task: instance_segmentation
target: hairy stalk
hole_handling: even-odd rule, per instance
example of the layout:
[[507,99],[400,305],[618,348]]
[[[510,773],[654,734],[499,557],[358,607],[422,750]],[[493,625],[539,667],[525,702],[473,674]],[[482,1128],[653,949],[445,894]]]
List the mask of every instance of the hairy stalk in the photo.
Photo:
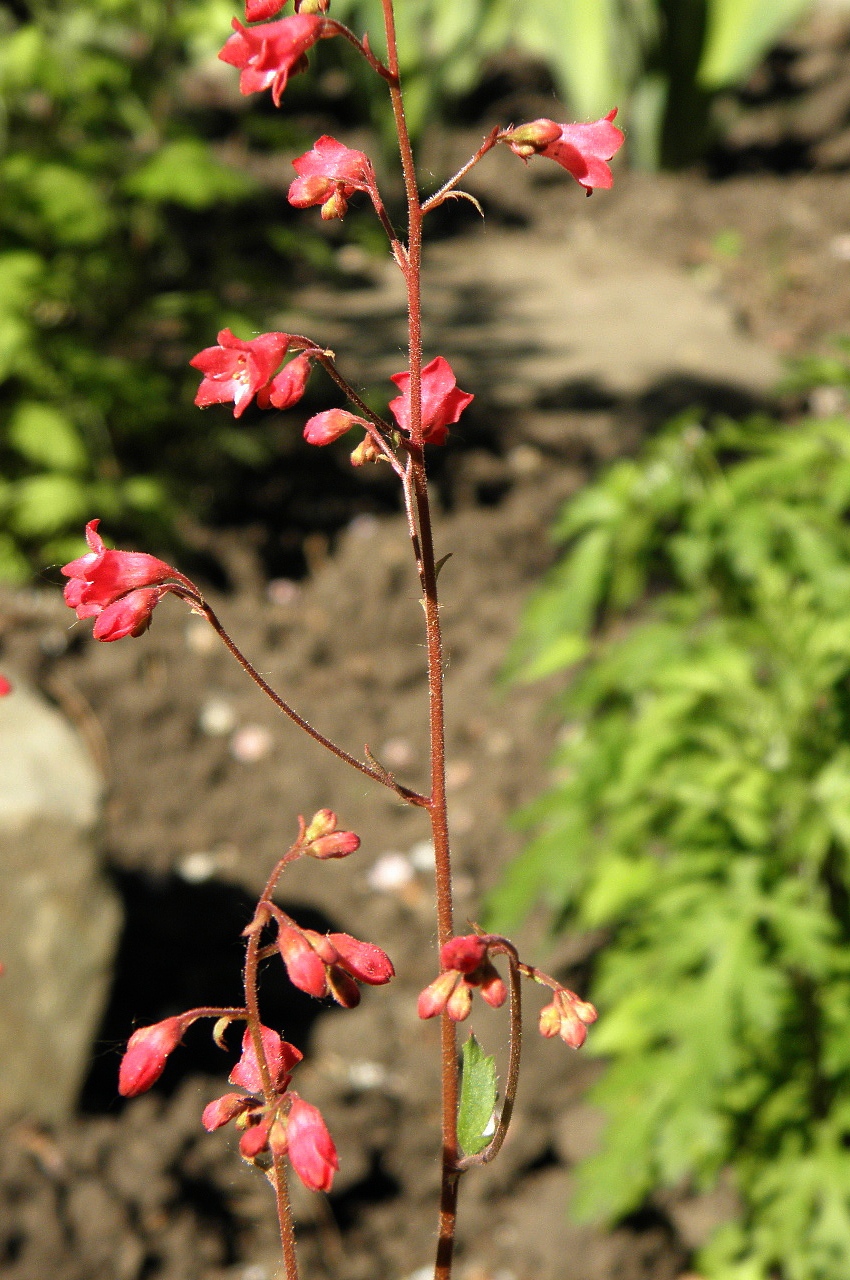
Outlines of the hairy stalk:
[[[424,592],[429,700],[431,790],[428,804],[435,854],[438,945],[442,946],[453,934],[453,908],[450,851],[446,801],[442,641],[430,507],[423,448],[421,385],[422,364],[421,279],[423,213],[418,191],[412,147],[399,86],[399,65],[392,0],[382,0],[390,73],[389,86],[403,172],[408,218],[408,246],[403,270],[407,287],[410,424],[409,464],[405,472],[406,508],[415,512],[418,540],[413,540]],[[459,1092],[456,1026],[444,1012],[441,1019],[442,1166],[439,1228],[434,1280],[450,1280],[457,1215],[458,1175],[457,1115]]]

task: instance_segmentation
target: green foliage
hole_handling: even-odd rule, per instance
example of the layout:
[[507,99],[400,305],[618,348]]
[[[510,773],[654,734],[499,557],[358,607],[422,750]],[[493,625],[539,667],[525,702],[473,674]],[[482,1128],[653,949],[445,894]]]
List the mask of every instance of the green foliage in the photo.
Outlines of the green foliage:
[[[812,0],[467,0],[419,0],[398,6],[400,57],[406,85],[408,112],[415,130],[434,115],[444,97],[471,90],[488,58],[513,46],[540,59],[549,69],[561,95],[577,119],[596,119],[619,104],[628,134],[632,161],[649,168],[685,164],[701,156],[711,135],[711,109],[716,92],[741,83],[789,26],[810,6]],[[382,31],[379,0],[335,0],[333,11],[359,30]]]
[[[0,578],[23,582],[33,570],[80,552],[82,524],[95,513],[111,521],[111,532],[163,544],[178,506],[205,516],[232,453],[226,414],[205,418],[191,405],[198,379],[186,362],[227,323],[246,335],[274,325],[265,322],[283,301],[273,282],[292,256],[272,247],[281,201],[221,158],[217,143],[239,131],[235,114],[185,90],[227,37],[233,6],[214,0],[183,0],[175,7],[151,0],[53,0],[33,6],[30,21],[0,13],[0,423]],[[239,434],[240,465],[253,466],[269,455],[260,432],[248,423]],[[220,297],[232,292],[237,279],[241,310],[222,315]],[[292,144],[293,127],[278,122],[279,141]]]
[[476,1154],[486,1147],[492,1135],[489,1129],[492,1120],[497,1097],[495,1063],[495,1057],[485,1055],[474,1035],[470,1034],[463,1047],[463,1062],[460,1099],[457,1124],[458,1143],[465,1154]]
[[708,1187],[731,1168],[743,1208],[738,1219],[716,1234],[697,1262],[711,1280],[842,1280],[850,1268],[850,576],[850,421],[840,416],[783,427],[766,420],[715,423],[709,431],[691,414],[673,423],[637,460],[618,463],[564,508],[557,530],[566,554],[528,607],[513,666],[529,675],[554,670],[587,653],[562,698],[565,725],[551,789],[524,815],[537,833],[492,900],[490,926],[503,928],[542,897],[558,925],[609,931],[590,994],[601,1010],[588,1047],[610,1063],[593,1096],[609,1117],[602,1150],[580,1167],[576,1211],[584,1217],[618,1218],[661,1187]]

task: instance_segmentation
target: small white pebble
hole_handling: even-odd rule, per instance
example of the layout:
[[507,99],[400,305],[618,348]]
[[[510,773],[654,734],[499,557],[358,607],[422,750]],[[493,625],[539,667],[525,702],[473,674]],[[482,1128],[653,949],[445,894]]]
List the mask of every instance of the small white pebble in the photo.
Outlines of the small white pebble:
[[411,882],[415,876],[414,868],[409,858],[399,852],[391,852],[380,857],[367,872],[366,879],[371,888],[380,892],[391,892],[403,887]]
[[435,861],[435,853],[434,846],[431,840],[425,839],[414,844],[409,851],[408,859],[416,871],[424,873],[433,872]]
[[390,769],[409,767],[414,763],[415,755],[412,745],[408,739],[401,737],[394,737],[387,740],[380,749],[378,757],[383,764]]
[[362,1091],[381,1088],[386,1085],[388,1078],[388,1072],[382,1064],[368,1060],[352,1061],[348,1066],[347,1075],[349,1084],[354,1088]]
[[201,708],[198,718],[198,723],[202,732],[209,736],[225,736],[234,729],[236,722],[236,714],[230,703],[223,698],[213,696],[206,701]]
[[188,620],[185,629],[185,642],[190,651],[199,655],[205,655],[210,653],[220,645],[219,639],[207,621],[198,617],[193,617]]
[[180,860],[177,867],[178,873],[181,879],[190,884],[200,884],[209,880],[214,876],[217,866],[217,860],[214,854],[206,851],[197,851],[187,855]]
[[255,763],[266,757],[271,751],[273,744],[273,737],[270,731],[261,725],[249,724],[235,731],[230,742],[230,750],[233,757],[241,763]]
[[299,584],[293,580],[285,578],[278,578],[270,580],[267,585],[266,592],[269,602],[278,606],[289,606],[295,602],[300,592]]

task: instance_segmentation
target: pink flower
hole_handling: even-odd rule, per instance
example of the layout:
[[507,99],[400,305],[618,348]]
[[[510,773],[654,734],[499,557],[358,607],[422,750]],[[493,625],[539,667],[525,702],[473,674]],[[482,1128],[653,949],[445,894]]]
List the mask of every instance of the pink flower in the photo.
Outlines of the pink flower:
[[228,1093],[215,1099],[206,1106],[202,1114],[202,1123],[207,1132],[212,1132],[221,1127],[254,1105],[253,1100],[244,1094]]
[[345,410],[337,408],[319,413],[308,420],[304,427],[303,434],[304,438],[308,443],[319,446],[324,446],[334,442],[356,425],[360,425],[364,427],[368,425],[365,420]]
[[490,960],[488,950],[490,940],[487,935],[463,935],[451,939],[441,948],[440,957],[443,972],[420,993],[417,1010],[419,1018],[428,1019],[445,1011],[453,1021],[462,1021],[470,1014],[473,989],[477,988],[486,1002],[495,1008],[503,1004],[508,994],[504,982]]
[[347,147],[325,134],[317,140],[312,149],[292,162],[299,176],[290,186],[288,200],[294,207],[301,208],[322,205],[322,218],[326,220],[344,217],[350,197],[357,190],[372,192],[376,191],[376,179],[371,163],[365,154]]
[[234,34],[230,36],[218,56],[223,61],[240,69],[240,91],[245,95],[271,87],[274,104],[278,106],[290,75],[303,69],[307,51],[321,38],[328,23],[323,17],[313,14],[296,14],[290,17],[247,29],[237,19],[233,19]]
[[340,1168],[335,1146],[319,1110],[293,1094],[293,1100],[286,1124],[286,1142],[289,1159],[296,1173],[307,1188],[314,1191],[329,1191],[332,1186],[334,1174]]
[[188,1024],[179,1015],[148,1026],[137,1029],[131,1036],[121,1062],[119,1072],[119,1093],[124,1097],[134,1097],[150,1089],[162,1074],[169,1056],[179,1043]]
[[[457,388],[455,376],[448,362],[442,357],[438,356],[422,369],[422,434],[424,443],[443,444],[447,438],[449,425],[456,423],[474,396]],[[389,407],[401,429],[410,435],[410,372],[404,372],[392,376],[392,380],[403,394],[390,402]]]
[[[304,1057],[300,1051],[268,1027],[262,1026],[260,1032],[274,1092],[283,1093],[289,1081],[291,1069]],[[241,1057],[229,1076],[230,1082],[243,1088],[249,1093],[260,1095],[263,1091],[263,1080],[250,1032],[246,1027],[243,1037]]]
[[548,1038],[558,1036],[573,1048],[580,1048],[586,1040],[587,1026],[596,1021],[598,1015],[594,1006],[588,1002],[583,1001],[573,992],[564,987],[555,992],[552,1002],[541,1010],[539,1025],[540,1034]]
[[273,17],[284,7],[286,0],[246,0],[246,21],[252,23],[266,20]]
[[[149,626],[154,607],[164,594],[181,584],[196,592],[193,584],[169,565],[149,554],[106,549],[97,531],[100,521],[94,518],[86,527],[86,538],[90,551],[62,567],[61,572],[70,579],[64,590],[64,601],[76,611],[78,618],[95,617],[94,638],[103,641],[117,640],[129,635],[138,636]],[[177,580],[168,584],[167,579]]]
[[8,696],[13,690],[13,686],[9,680],[4,676],[0,675],[0,697]]
[[219,332],[217,345],[203,350],[193,357],[190,364],[204,374],[194,403],[201,407],[230,402],[234,403],[234,417],[239,418],[254,396],[269,383],[288,349],[290,338],[288,334],[271,331],[247,342],[236,338],[228,328]]
[[559,124],[543,118],[506,132],[501,139],[525,161],[534,153],[552,159],[563,167],[589,192],[596,188],[610,188],[614,181],[608,163],[624,143],[624,134],[612,123],[618,111],[614,109],[601,119],[590,123]]

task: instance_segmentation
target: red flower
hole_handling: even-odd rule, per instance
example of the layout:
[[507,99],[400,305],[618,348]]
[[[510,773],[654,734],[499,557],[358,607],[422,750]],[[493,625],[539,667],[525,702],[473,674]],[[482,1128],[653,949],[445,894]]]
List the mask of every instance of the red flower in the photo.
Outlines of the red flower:
[[181,1017],[172,1017],[155,1024],[137,1029],[131,1036],[121,1062],[119,1072],[119,1093],[125,1097],[134,1097],[150,1089],[162,1074],[169,1056],[179,1043],[188,1024]]
[[[457,422],[462,412],[474,398],[472,394],[458,390],[452,368],[443,357],[437,357],[422,369],[422,436],[425,443],[444,444],[448,434],[448,426]],[[402,430],[410,435],[410,372],[404,372],[392,376],[392,380],[403,394],[390,402],[389,407]]]
[[235,418],[239,418],[254,396],[270,382],[275,371],[279,366],[289,346],[290,335],[278,332],[267,333],[248,341],[237,339],[228,328],[218,333],[218,345],[201,350],[189,363],[204,374],[194,403],[201,407],[233,401]]
[[[62,567],[61,572],[70,579],[64,590],[64,601],[76,611],[78,618],[95,617],[94,638],[103,641],[117,640],[129,635],[138,636],[149,626],[154,607],[162,597],[178,583],[195,592],[193,584],[171,566],[148,554],[106,549],[97,531],[100,521],[94,518],[86,527],[86,540],[90,548],[89,552]],[[167,579],[175,579],[176,583],[168,583]]]
[[486,935],[466,935],[450,939],[441,949],[440,959],[443,972],[419,994],[417,1015],[424,1020],[445,1011],[453,1021],[462,1021],[470,1014],[473,989],[477,988],[486,1002],[495,1008],[503,1004],[507,996],[505,984],[490,960],[488,950],[489,940]]
[[245,95],[271,87],[274,104],[278,106],[290,75],[304,69],[306,52],[322,37],[327,21],[316,14],[296,14],[290,17],[247,29],[237,19],[233,19],[234,34],[230,36],[218,56],[223,61],[240,69],[240,91]]
[[347,210],[347,202],[356,190],[374,192],[376,188],[375,174],[370,161],[364,153],[348,148],[327,134],[317,140],[312,149],[292,162],[299,176],[290,186],[288,200],[294,207],[301,208],[322,205],[322,219],[342,218]]
[[286,1126],[286,1144],[289,1158],[294,1170],[307,1188],[316,1191],[330,1191],[334,1175],[340,1167],[335,1146],[319,1110],[293,1094],[293,1100]]
[[273,17],[284,7],[286,0],[246,0],[246,21],[253,23],[266,20]]
[[624,143],[624,134],[612,123],[618,111],[614,109],[601,119],[590,123],[558,124],[546,119],[540,119],[507,132],[502,138],[512,150],[524,160],[535,154],[550,158],[563,167],[588,191],[598,188],[611,188],[614,178],[607,163]]
[[[264,1025],[261,1029],[262,1042],[274,1092],[283,1093],[289,1081],[291,1069],[304,1057],[300,1051]],[[229,1076],[230,1082],[243,1088],[249,1093],[258,1094],[263,1093],[263,1081],[250,1032],[247,1028],[244,1032],[241,1057]]]
[[9,680],[4,676],[0,675],[0,697],[4,697],[10,694],[13,690],[13,686]]

